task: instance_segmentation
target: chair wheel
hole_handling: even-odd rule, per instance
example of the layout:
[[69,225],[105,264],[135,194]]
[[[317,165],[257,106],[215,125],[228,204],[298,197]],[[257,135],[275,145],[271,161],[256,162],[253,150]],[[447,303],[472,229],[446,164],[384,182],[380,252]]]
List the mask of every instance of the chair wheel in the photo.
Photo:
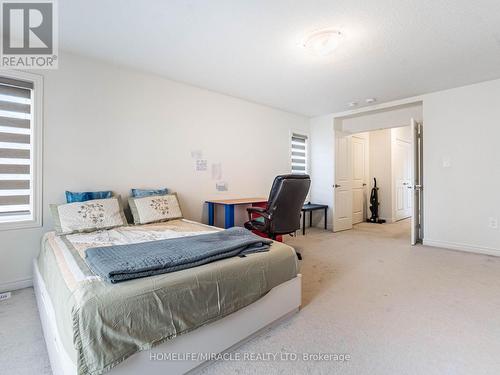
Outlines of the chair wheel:
[[298,260],[302,260],[302,256],[300,252],[296,252],[296,257],[297,255]]

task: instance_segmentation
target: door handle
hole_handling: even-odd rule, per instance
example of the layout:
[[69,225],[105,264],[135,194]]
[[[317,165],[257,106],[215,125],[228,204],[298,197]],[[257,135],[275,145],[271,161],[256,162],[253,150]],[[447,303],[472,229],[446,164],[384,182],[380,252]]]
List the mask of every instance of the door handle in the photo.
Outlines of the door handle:
[[363,182],[362,186],[366,186],[368,184],[364,183]]
[[342,186],[341,185],[335,184],[333,186],[334,188],[338,188]]

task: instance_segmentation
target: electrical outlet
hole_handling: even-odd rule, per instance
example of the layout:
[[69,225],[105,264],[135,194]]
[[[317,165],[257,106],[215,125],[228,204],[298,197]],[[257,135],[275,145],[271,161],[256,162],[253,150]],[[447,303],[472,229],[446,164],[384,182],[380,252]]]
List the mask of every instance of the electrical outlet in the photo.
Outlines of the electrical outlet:
[[6,292],[4,293],[0,293],[0,301],[3,301],[9,299],[11,296],[11,292]]
[[491,229],[498,229],[498,219],[495,217],[489,217],[488,222],[488,227]]
[[216,182],[216,190],[219,191],[228,191],[228,186],[227,182],[219,181],[220,182]]

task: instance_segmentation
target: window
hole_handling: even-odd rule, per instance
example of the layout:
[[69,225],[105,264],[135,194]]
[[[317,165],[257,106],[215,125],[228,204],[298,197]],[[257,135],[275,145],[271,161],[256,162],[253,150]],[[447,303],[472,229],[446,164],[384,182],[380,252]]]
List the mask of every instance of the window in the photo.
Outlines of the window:
[[6,76],[0,74],[0,229],[21,227],[25,224],[40,224],[39,184],[38,180],[39,148],[37,144],[40,132],[36,128],[36,119],[41,117],[35,115],[34,108],[35,97],[34,93],[35,83],[31,80],[18,79],[18,76],[31,76],[26,73],[13,73]]
[[305,135],[292,132],[291,137],[291,172],[294,174],[308,174],[308,137]]

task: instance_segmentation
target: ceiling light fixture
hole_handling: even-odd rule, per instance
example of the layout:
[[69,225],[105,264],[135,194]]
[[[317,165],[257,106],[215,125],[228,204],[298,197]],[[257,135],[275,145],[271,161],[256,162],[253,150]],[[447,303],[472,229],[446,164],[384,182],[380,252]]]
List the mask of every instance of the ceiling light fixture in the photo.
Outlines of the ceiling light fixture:
[[358,102],[351,102],[347,104],[349,105],[348,106],[352,108],[357,106],[358,104]]
[[376,98],[368,98],[364,101],[368,104],[371,104],[376,102]]
[[330,29],[325,29],[314,32],[305,40],[304,47],[316,55],[324,57],[330,55],[336,50],[339,45],[343,35],[339,31]]

